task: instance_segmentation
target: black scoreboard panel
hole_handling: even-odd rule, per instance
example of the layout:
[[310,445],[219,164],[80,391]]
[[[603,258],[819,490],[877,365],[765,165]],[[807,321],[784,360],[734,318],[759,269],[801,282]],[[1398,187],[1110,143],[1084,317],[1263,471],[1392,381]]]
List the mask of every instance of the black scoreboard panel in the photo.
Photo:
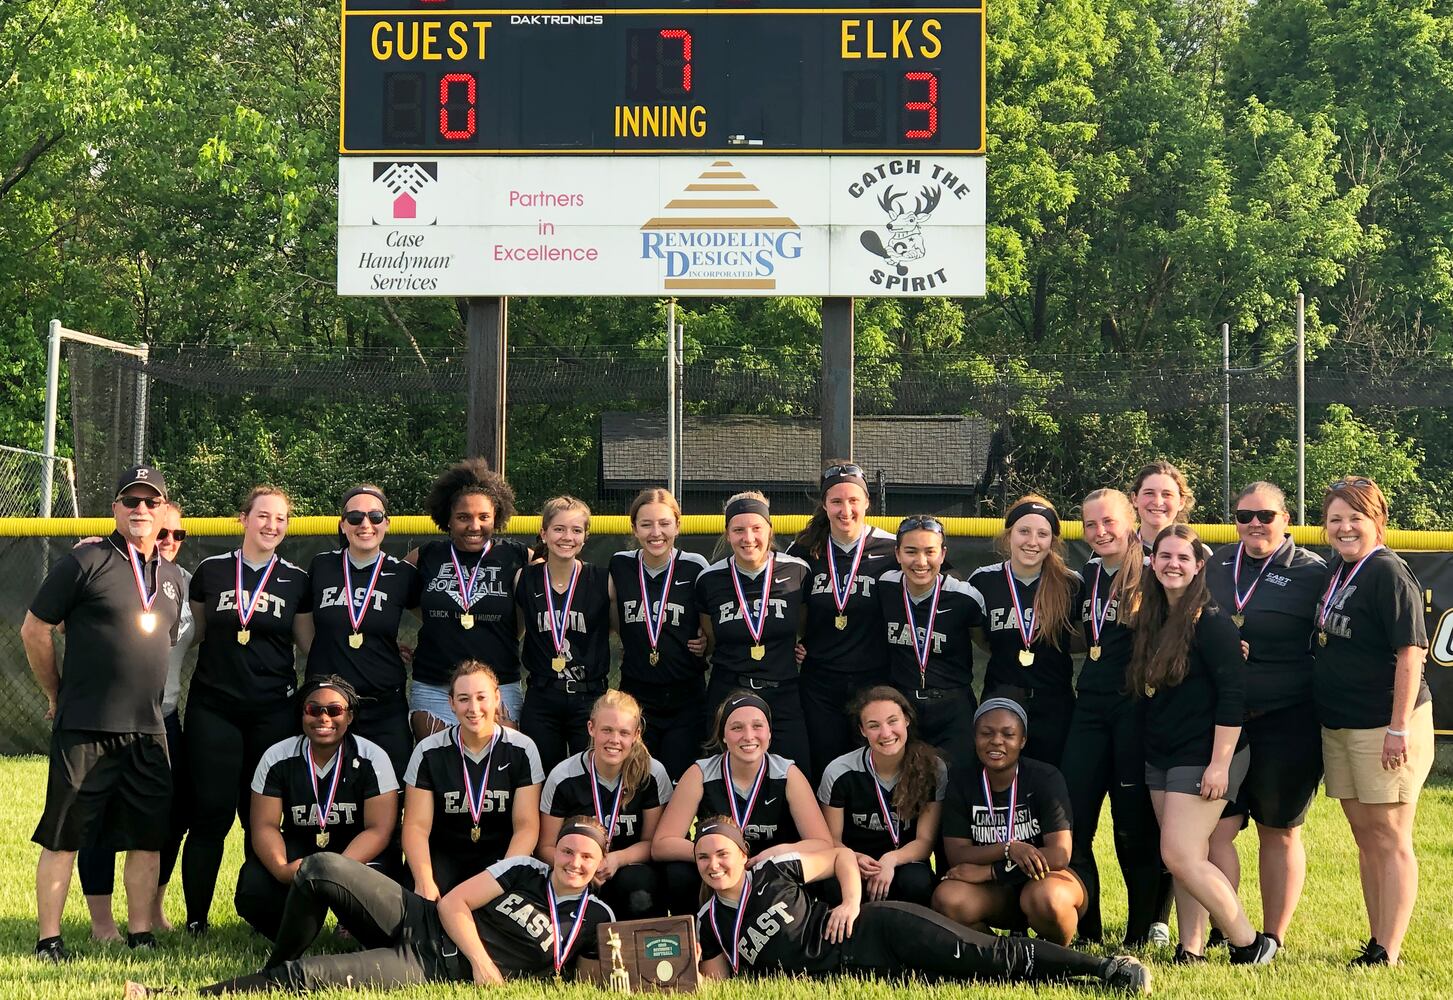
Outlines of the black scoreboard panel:
[[941,153],[982,153],[984,146],[984,26],[982,4],[768,5],[722,0],[678,4],[670,9],[620,2],[605,7],[493,8],[463,0],[346,0],[343,8],[342,154],[559,154],[749,152],[800,153],[869,153],[923,150]]

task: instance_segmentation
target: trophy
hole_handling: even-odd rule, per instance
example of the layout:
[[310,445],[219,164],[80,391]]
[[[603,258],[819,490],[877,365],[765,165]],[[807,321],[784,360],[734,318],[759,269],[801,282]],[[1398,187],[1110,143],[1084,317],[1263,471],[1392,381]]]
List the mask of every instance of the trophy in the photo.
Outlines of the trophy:
[[[607,982],[610,989],[621,992],[650,990],[667,991],[695,991],[697,984],[697,949],[694,920],[684,916],[613,922],[600,925],[597,932],[600,956],[610,955],[610,969]],[[600,974],[605,975],[603,959]]]
[[608,986],[612,991],[626,993],[631,992],[630,976],[624,966],[621,952],[622,940],[612,925],[609,929],[607,940],[610,952],[611,969]]

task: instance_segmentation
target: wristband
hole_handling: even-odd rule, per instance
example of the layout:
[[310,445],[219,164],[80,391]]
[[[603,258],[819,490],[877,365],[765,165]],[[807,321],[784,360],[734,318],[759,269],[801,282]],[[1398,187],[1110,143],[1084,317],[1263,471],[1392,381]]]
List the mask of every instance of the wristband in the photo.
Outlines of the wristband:
[[1389,726],[1386,730],[1387,735],[1401,738],[1405,738],[1409,733],[1405,730],[1396,730],[1390,727]]

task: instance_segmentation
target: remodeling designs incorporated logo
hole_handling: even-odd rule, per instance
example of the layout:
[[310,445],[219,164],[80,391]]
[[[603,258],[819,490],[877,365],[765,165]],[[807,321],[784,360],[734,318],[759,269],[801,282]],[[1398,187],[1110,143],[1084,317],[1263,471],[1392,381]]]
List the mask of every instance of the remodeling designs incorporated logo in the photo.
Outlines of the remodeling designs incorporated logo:
[[[937,288],[949,282],[947,267],[939,263],[954,260],[950,253],[952,240],[940,231],[938,241],[945,245],[935,247],[932,235],[924,232],[936,210],[950,214],[949,206],[965,200],[969,194],[969,185],[944,165],[916,159],[885,161],[862,173],[846,190],[853,199],[864,199],[871,194],[886,217],[885,225],[861,231],[858,241],[863,249],[883,262],[870,270],[868,281],[889,291],[917,293]],[[946,193],[953,196],[944,203]]]
[[776,289],[778,264],[802,257],[801,228],[729,161],[717,160],[684,188],[684,195],[667,202],[661,214],[642,225],[642,259],[666,261],[664,288],[669,290]]
[[371,209],[372,224],[380,226],[396,226],[405,225],[426,226],[435,224],[437,217],[434,212],[427,210],[427,198],[421,210],[421,195],[438,181],[438,165],[436,161],[412,161],[386,162],[373,163],[373,186],[374,202]]

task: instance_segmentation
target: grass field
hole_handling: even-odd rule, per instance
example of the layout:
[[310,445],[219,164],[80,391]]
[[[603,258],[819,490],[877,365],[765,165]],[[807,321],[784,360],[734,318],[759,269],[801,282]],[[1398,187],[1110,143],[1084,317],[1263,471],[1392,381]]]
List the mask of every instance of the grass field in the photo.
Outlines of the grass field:
[[[1381,997],[1399,1000],[1453,997],[1453,781],[1443,777],[1430,784],[1421,802],[1416,841],[1422,865],[1422,890],[1401,969],[1347,971],[1345,963],[1366,936],[1351,837],[1335,803],[1319,798],[1306,830],[1310,866],[1309,885],[1285,951],[1272,967],[1249,970],[1229,967],[1222,951],[1205,966],[1187,970],[1168,965],[1169,953],[1150,954],[1157,995],[1216,999]],[[197,942],[178,931],[164,936],[159,952],[134,958],[123,946],[90,943],[79,885],[74,881],[63,931],[78,960],[62,967],[40,966],[31,957],[35,935],[33,884],[37,848],[28,841],[41,809],[46,768],[40,758],[0,758],[0,800],[9,805],[0,814],[0,998],[119,998],[124,979],[188,987],[256,969],[265,955],[264,943],[231,912],[231,891],[241,854],[235,830],[212,912],[213,934]],[[962,994],[964,989],[996,997],[1070,997],[1086,991],[1062,987],[910,986],[844,981],[809,985],[792,979],[714,986],[708,992],[725,1000],[770,1000],[807,995],[877,999],[910,994],[913,1000]],[[1245,875],[1242,896],[1256,924],[1260,924],[1252,834],[1240,837]],[[1115,875],[1108,875],[1105,905],[1107,932],[1114,933],[1124,913]],[[396,993],[401,997],[461,997],[478,992],[467,986],[438,986]],[[497,991],[504,998],[537,997],[549,986],[529,982]],[[1102,868],[1112,873],[1106,818],[1100,842]],[[180,926],[182,915],[179,891],[168,899],[169,917]],[[563,992],[582,998],[599,994],[586,986],[569,986]],[[117,913],[123,911],[118,877]],[[321,946],[337,947],[327,935]]]

